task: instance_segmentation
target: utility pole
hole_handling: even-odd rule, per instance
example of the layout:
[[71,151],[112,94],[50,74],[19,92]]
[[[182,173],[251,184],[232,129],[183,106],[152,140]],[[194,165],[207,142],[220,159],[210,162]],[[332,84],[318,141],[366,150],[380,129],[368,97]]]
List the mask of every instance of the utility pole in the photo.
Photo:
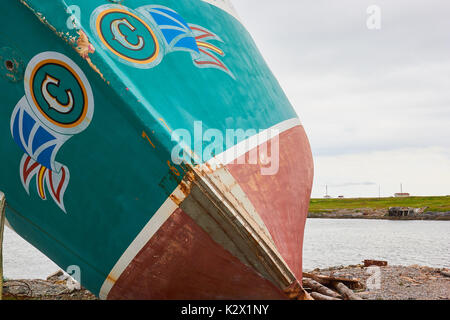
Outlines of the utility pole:
[[328,185],[326,185],[326,191],[325,198],[330,198],[330,196],[328,194]]

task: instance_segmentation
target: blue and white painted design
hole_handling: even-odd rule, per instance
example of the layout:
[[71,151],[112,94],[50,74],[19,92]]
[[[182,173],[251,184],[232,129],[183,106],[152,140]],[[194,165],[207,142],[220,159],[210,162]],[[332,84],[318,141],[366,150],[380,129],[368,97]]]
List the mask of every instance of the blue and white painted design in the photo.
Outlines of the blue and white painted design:
[[[228,73],[231,77],[236,78],[224,62],[225,52],[213,43],[216,42],[223,43],[222,39],[214,33],[198,25],[188,23],[178,12],[167,7],[158,5],[146,5],[133,10],[124,6],[112,5],[104,5],[97,8],[93,13],[91,19],[91,28],[107,51],[112,53],[122,62],[137,68],[146,69],[153,68],[160,64],[165,55],[175,52],[183,51],[191,54],[194,65],[199,68],[214,68]],[[154,48],[152,56],[143,52],[150,47]],[[111,32],[117,34],[111,37]],[[138,57],[141,50],[142,57]]]
[[[12,114],[10,125],[12,137],[17,145],[23,150],[24,154],[20,163],[20,176],[23,185],[28,194],[31,181],[36,176],[36,188],[41,200],[47,200],[47,190],[62,211],[66,212],[64,204],[64,195],[70,181],[70,173],[67,167],[55,160],[60,149],[70,138],[84,130],[88,127],[93,116],[94,107],[92,90],[87,79],[78,66],[66,56],[56,52],[45,52],[36,56],[29,62],[25,74],[25,95],[17,104]],[[45,76],[37,77],[36,75],[47,66],[52,66],[55,73],[58,68],[72,75],[79,82],[79,87],[72,87],[63,84],[67,80],[55,74],[51,75],[45,72]],[[76,103],[81,105],[77,120],[65,125],[61,120],[76,111]],[[66,95],[67,104],[59,102],[62,91]],[[81,94],[77,96],[74,91],[81,90]],[[41,99],[37,99],[38,91],[41,95]],[[63,115],[59,118],[55,117],[58,113]]]

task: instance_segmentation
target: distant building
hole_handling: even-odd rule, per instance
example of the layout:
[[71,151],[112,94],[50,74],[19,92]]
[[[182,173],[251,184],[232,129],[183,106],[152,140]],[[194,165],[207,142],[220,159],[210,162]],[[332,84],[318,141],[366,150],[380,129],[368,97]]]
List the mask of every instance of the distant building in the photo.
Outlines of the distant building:
[[394,196],[398,198],[405,198],[410,197],[410,194],[408,193],[404,193],[403,190],[403,186],[404,185],[400,184],[400,193],[395,193],[395,195]]
[[342,195],[338,196],[339,199],[343,199],[346,198]]
[[413,208],[399,207],[393,207],[389,208],[389,216],[392,217],[404,217],[411,216],[415,214],[415,210]]
[[325,199],[329,199],[332,197],[329,195],[325,195],[324,197]]
[[410,194],[408,193],[395,193],[394,197],[395,196],[397,198],[405,198],[410,197]]

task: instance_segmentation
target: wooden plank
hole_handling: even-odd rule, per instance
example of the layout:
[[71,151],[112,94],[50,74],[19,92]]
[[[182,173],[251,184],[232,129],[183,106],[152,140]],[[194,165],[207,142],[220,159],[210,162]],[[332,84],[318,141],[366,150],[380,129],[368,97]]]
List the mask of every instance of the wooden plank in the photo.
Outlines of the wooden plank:
[[5,196],[0,190],[0,300],[2,300],[3,296],[3,251],[3,235],[5,219],[5,213],[6,201]]

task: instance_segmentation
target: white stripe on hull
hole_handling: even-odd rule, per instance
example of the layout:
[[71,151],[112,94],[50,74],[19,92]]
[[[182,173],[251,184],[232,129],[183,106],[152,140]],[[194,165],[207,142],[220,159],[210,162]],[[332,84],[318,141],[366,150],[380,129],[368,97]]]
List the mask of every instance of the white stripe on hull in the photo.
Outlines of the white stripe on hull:
[[257,147],[271,140],[282,133],[294,127],[302,125],[298,118],[294,118],[280,123],[253,136],[241,142],[207,162],[210,166],[219,165],[227,165],[233,162],[237,159],[241,157]]

